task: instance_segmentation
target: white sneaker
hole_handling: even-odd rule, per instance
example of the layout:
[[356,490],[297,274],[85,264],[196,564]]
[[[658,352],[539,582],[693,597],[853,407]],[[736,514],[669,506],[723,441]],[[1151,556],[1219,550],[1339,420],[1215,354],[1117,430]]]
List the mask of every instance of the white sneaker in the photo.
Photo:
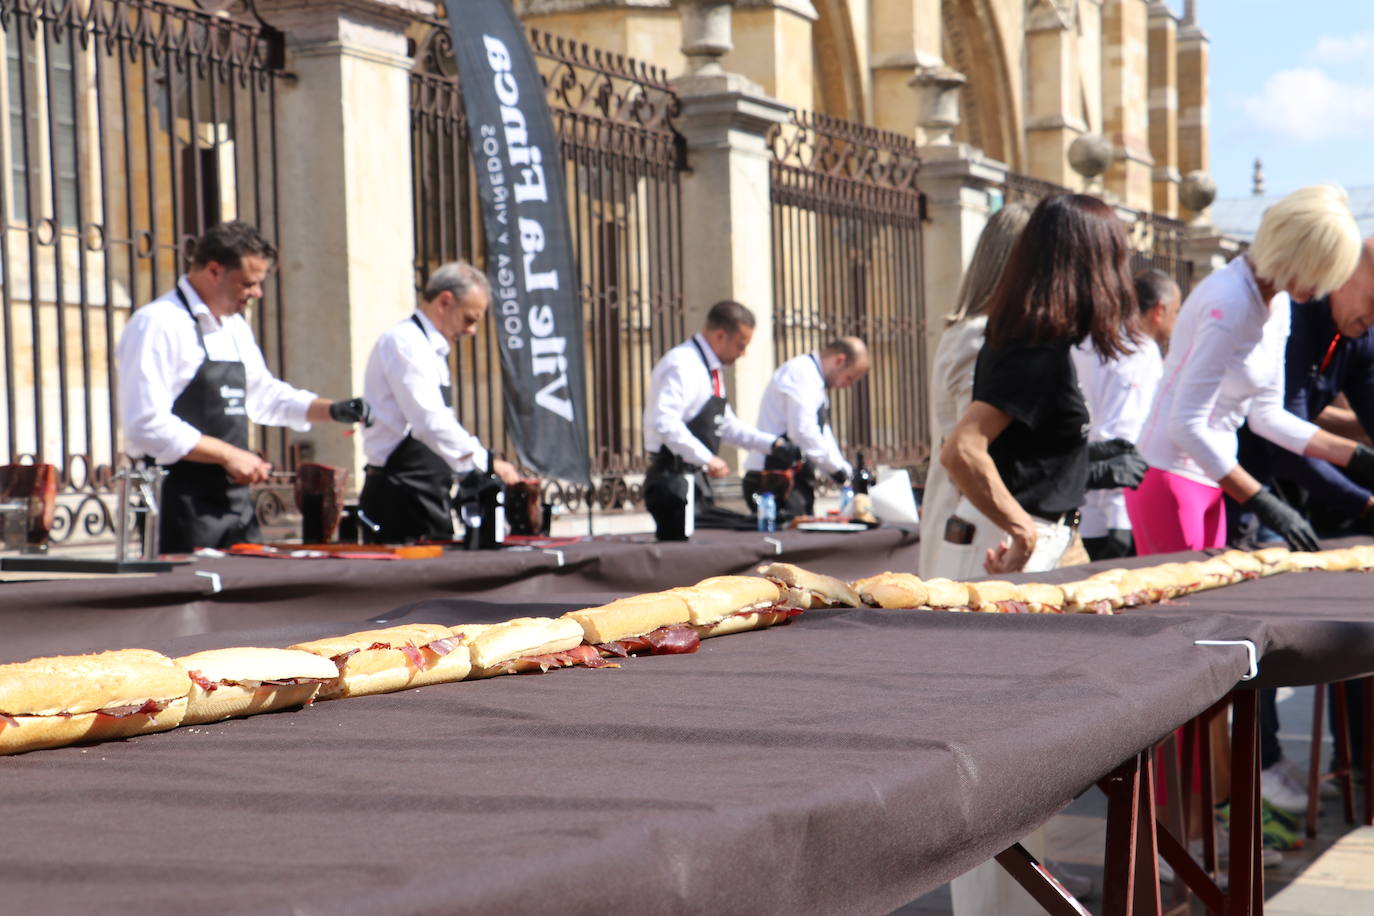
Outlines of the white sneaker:
[[1272,805],[1295,814],[1305,813],[1308,801],[1306,792],[1300,783],[1294,783],[1279,763],[1261,771],[1261,795]]
[[[1285,756],[1276,766],[1282,769],[1290,781],[1296,785],[1304,787],[1308,784],[1308,768]],[[1339,798],[1341,794],[1339,787],[1333,780],[1324,780],[1319,783],[1319,798]]]

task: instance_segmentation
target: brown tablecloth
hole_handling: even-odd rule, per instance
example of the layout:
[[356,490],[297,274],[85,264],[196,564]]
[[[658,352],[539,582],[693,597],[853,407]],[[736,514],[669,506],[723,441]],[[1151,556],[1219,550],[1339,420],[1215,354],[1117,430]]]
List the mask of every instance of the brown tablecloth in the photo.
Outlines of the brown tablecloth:
[[[116,912],[331,913],[565,912],[858,914],[887,912],[996,853],[1051,817],[1093,781],[1221,697],[1244,670],[1243,654],[1193,647],[1194,639],[1230,635],[1238,623],[1227,617],[1015,617],[865,610],[809,613],[787,626],[707,641],[698,654],[629,660],[620,670],[577,670],[438,686],[94,746],[0,758],[0,872],[7,908],[26,913]],[[335,631],[297,622],[268,633],[211,634],[151,646],[175,652],[229,643],[274,644]],[[453,622],[491,614],[492,606],[465,600],[427,608],[426,619]]]
[[[913,529],[893,526],[860,533],[832,534],[789,531],[766,535],[751,532],[701,531],[690,542],[659,544],[649,535],[604,537],[550,550],[454,552],[433,560],[266,559],[239,557],[205,560],[153,577],[0,584],[0,663],[42,654],[141,644],[169,636],[314,622],[361,621],[408,602],[460,594],[492,600],[547,600],[552,594],[572,602],[591,594],[629,594],[691,584],[708,576],[748,571],[761,562],[780,559],[848,577],[916,566],[916,535]],[[197,573],[215,573],[221,590],[213,593],[213,580]]]

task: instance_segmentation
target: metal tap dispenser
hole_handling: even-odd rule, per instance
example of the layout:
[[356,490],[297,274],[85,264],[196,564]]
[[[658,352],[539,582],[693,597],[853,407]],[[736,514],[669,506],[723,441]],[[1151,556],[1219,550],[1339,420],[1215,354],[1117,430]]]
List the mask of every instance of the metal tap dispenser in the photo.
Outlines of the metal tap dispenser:
[[159,532],[160,502],[163,480],[168,473],[160,466],[120,468],[116,473],[118,500],[116,527],[116,562],[123,564],[128,558],[132,529],[139,527],[130,525],[130,515],[143,515],[142,559],[146,561],[156,560],[159,550]]

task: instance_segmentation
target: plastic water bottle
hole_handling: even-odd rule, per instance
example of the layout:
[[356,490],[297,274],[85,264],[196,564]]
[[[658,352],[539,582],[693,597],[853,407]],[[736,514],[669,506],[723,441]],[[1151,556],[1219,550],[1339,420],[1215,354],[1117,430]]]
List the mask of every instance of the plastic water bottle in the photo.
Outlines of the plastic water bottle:
[[842,487],[840,497],[839,514],[842,516],[849,510],[852,504],[855,492],[854,488],[847,484]]
[[756,496],[757,506],[757,530],[761,532],[776,532],[777,507],[775,494],[768,492],[762,492]]

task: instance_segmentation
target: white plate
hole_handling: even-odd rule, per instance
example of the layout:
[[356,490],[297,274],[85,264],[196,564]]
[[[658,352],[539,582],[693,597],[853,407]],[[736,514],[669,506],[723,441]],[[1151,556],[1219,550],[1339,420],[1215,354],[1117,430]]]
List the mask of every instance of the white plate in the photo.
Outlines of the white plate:
[[814,521],[800,523],[795,526],[796,530],[818,532],[858,532],[868,530],[868,526],[857,522],[844,522]]

